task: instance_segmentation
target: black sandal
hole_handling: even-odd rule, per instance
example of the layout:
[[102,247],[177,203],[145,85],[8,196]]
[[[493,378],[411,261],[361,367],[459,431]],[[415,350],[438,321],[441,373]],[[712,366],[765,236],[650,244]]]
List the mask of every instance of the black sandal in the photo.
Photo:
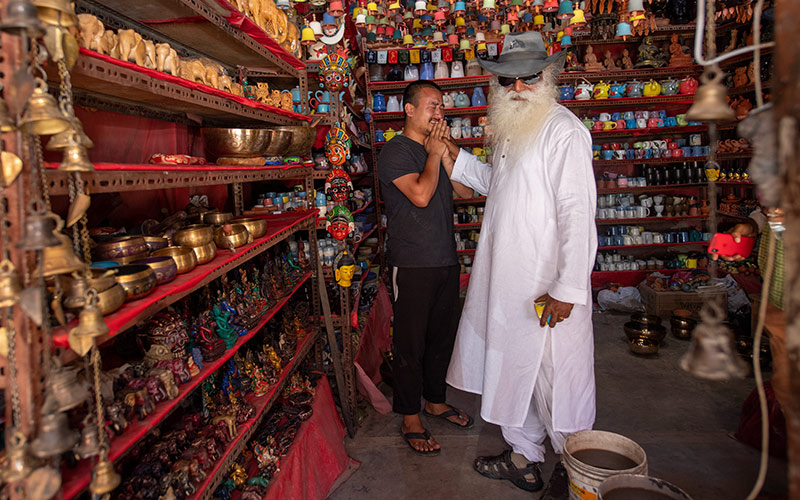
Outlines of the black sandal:
[[[491,457],[479,457],[474,460],[473,467],[477,472],[486,477],[500,480],[504,479],[509,481],[519,488],[531,492],[535,492],[541,490],[544,486],[540,470],[537,464],[531,462],[527,468],[517,468],[513,463],[511,457],[511,450],[506,450],[502,454]],[[535,481],[530,481],[524,477],[529,474],[533,474]]]
[[422,433],[415,432],[403,433],[401,428],[401,434],[404,440],[412,450],[421,455],[427,456],[431,456],[438,455],[442,449],[434,449],[430,451],[426,451],[420,450],[415,447],[411,444],[410,440],[414,439],[417,440],[423,440],[427,442],[430,439],[431,435],[427,429]]
[[472,417],[465,412],[462,413],[467,416],[467,424],[463,425],[453,421],[448,418],[453,416],[457,417],[461,417],[461,410],[451,405],[451,409],[441,413],[437,415],[431,413],[424,409],[423,408],[423,413],[426,417],[443,419],[450,424],[461,429],[470,429],[474,426],[474,421]]

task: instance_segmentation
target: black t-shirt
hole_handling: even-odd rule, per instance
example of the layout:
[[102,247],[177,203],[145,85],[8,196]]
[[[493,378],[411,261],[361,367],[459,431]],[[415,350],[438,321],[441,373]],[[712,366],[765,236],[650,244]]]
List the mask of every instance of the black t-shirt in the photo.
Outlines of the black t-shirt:
[[427,207],[421,208],[414,205],[393,183],[395,179],[411,173],[422,173],[428,156],[424,146],[409,138],[398,134],[386,144],[379,155],[378,170],[387,219],[389,262],[395,267],[440,267],[458,264],[453,229],[453,189],[444,167],[440,165],[439,181],[436,190]]

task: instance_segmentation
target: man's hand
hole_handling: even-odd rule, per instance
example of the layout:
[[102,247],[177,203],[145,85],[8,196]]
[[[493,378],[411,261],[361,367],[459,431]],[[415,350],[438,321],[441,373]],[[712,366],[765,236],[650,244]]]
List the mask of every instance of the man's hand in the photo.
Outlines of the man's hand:
[[[738,224],[732,228],[729,232],[733,237],[735,242],[740,244],[741,240],[741,237],[756,237],[758,234],[758,226],[751,218],[747,222]],[[722,256],[723,260],[730,261],[741,261],[746,258],[739,254],[736,254],[732,256]],[[711,254],[711,258],[716,261],[721,257],[717,254]]]
[[549,294],[545,294],[534,301],[537,302],[545,301],[545,306],[540,319],[540,326],[544,328],[547,323],[548,316],[550,319],[549,325],[552,329],[556,324],[566,319],[570,316],[573,304],[562,302],[549,296]]
[[447,123],[443,120],[441,120],[435,124],[431,132],[427,137],[424,144],[428,155],[436,155],[441,157],[447,154],[447,147],[445,143],[442,139],[443,134],[443,130],[447,128]]
[[444,139],[445,144],[446,144],[449,156],[451,157],[453,161],[456,161],[461,148],[454,142],[448,132]]

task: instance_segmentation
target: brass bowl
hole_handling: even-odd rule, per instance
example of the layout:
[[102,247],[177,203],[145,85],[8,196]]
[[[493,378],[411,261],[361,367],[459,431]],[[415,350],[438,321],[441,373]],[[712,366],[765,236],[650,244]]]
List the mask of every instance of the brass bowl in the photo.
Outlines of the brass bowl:
[[683,340],[690,340],[692,335],[692,330],[679,328],[672,328],[671,331],[673,336],[678,339]]
[[127,298],[126,290],[119,283],[114,283],[114,285],[107,289],[97,294],[98,306],[101,310],[103,315],[109,314],[120,308]]
[[209,262],[215,258],[217,252],[217,248],[216,243],[212,241],[206,245],[199,247],[195,247],[192,249],[196,257],[197,265],[201,265]]
[[44,248],[42,261],[44,268],[43,276],[48,277],[64,274],[69,274],[75,271],[83,269],[85,266],[80,257],[79,259],[74,252],[71,239],[60,232],[55,232],[55,236],[61,241],[60,245]]
[[125,265],[130,264],[135,261],[148,257],[148,252],[146,251],[140,254],[124,257],[120,257],[113,260],[115,262],[119,265]]
[[286,126],[282,127],[278,127],[274,130],[285,131],[291,133],[291,141],[283,154],[287,156],[299,156],[310,155],[312,147],[316,139],[316,128],[308,126]]
[[659,343],[651,339],[646,338],[642,337],[639,337],[634,339],[629,342],[629,347],[632,352],[636,354],[643,355],[652,355],[657,353],[659,348]]
[[229,223],[233,218],[233,214],[228,212],[212,212],[203,215],[203,223],[218,226]]
[[175,232],[173,236],[173,240],[176,245],[193,248],[205,245],[213,241],[214,236],[213,227],[206,224],[197,224],[193,225],[190,225]]
[[232,251],[236,248],[240,247],[252,241],[252,237],[245,226],[241,224],[227,224],[216,229],[214,239],[219,248],[228,249]]
[[150,252],[153,252],[162,248],[169,246],[169,242],[166,238],[158,236],[145,236],[143,237]]
[[267,229],[267,223],[266,219],[258,218],[234,218],[232,222],[236,224],[240,224],[245,226],[254,239],[260,238],[266,233]]
[[287,130],[282,127],[278,127],[270,129],[265,143],[265,147],[262,153],[263,156],[286,156],[293,140],[293,134],[291,130]]
[[250,158],[263,156],[265,150],[270,143],[272,133],[271,129],[220,128],[202,128],[202,136],[207,153],[214,157],[227,157]]
[[177,275],[177,266],[173,258],[169,256],[154,256],[134,261],[132,264],[143,264],[148,266],[155,272],[157,285],[160,285],[172,281]]
[[667,332],[665,327],[660,325],[648,325],[636,322],[628,322],[624,324],[624,331],[629,341],[642,337],[656,342],[660,344],[665,337]]
[[697,325],[697,322],[691,318],[679,316],[672,316],[670,320],[671,330],[672,334],[677,338],[683,340],[687,340],[691,338],[692,332]]
[[142,236],[123,236],[99,239],[97,240],[94,253],[98,260],[117,260],[121,258],[143,254],[147,252],[147,244]]
[[631,321],[641,323],[648,325],[651,324],[659,325],[662,323],[662,319],[658,316],[644,313],[635,313],[631,315]]
[[154,252],[153,256],[169,256],[173,258],[177,267],[177,273],[180,274],[186,273],[194,269],[198,261],[192,248],[181,246],[171,246]]
[[123,265],[116,268],[111,268],[116,271],[116,280],[126,292],[126,300],[131,301],[145,296],[151,292],[156,284],[156,273],[147,265],[131,265]]

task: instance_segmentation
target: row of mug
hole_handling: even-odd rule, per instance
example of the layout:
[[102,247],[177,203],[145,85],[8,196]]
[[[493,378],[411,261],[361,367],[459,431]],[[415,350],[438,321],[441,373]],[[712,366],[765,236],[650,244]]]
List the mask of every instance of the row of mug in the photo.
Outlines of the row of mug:
[[662,233],[645,231],[638,234],[598,235],[598,247],[626,246],[682,243],[697,243],[710,240],[712,233],[701,233],[695,229],[691,231],[665,232]]
[[608,142],[600,144],[592,144],[592,150],[604,150],[609,149],[613,150],[628,149],[645,149],[656,148],[664,150],[667,149],[677,149],[686,146],[697,146],[702,145],[702,136],[699,134],[690,134],[687,138],[683,137],[675,138],[656,139],[652,140],[629,142]]
[[600,188],[610,188],[641,187],[646,187],[648,184],[645,177],[628,177],[621,175],[613,179],[610,178],[596,179],[597,187]]
[[663,109],[659,110],[644,110],[620,112],[604,112],[592,117],[586,117],[582,119],[583,123],[587,125],[587,119],[593,121],[599,121],[636,120],[643,119],[647,120],[653,118],[662,120],[665,122],[670,118],[674,118],[677,126],[700,125],[700,122],[691,122],[686,118],[686,114],[677,114],[673,116],[668,116],[667,111]]
[[593,150],[593,159],[598,160],[604,160],[608,161],[613,160],[651,159],[666,158],[695,157],[704,157],[708,155],[710,150],[709,146],[686,146],[682,148],[664,149],[659,148],[637,149],[630,148],[628,149],[613,150],[609,149],[605,150]]
[[[640,194],[637,199],[632,193],[623,193],[619,194],[608,194],[597,196],[597,204],[598,208],[614,208],[618,205],[624,207],[634,206],[638,204],[644,207],[651,208],[655,205],[664,205],[666,199],[667,203],[679,204],[686,200],[686,197],[669,197],[659,194],[651,196],[646,194]],[[694,199],[692,196],[688,199]]]
[[624,260],[617,262],[607,262],[597,263],[595,267],[595,271],[625,271],[648,270],[679,269],[687,268],[692,269],[696,269],[699,265],[700,259],[696,257],[689,257],[683,262],[676,258],[665,261],[661,259],[649,259],[646,261],[642,259],[635,259]]

